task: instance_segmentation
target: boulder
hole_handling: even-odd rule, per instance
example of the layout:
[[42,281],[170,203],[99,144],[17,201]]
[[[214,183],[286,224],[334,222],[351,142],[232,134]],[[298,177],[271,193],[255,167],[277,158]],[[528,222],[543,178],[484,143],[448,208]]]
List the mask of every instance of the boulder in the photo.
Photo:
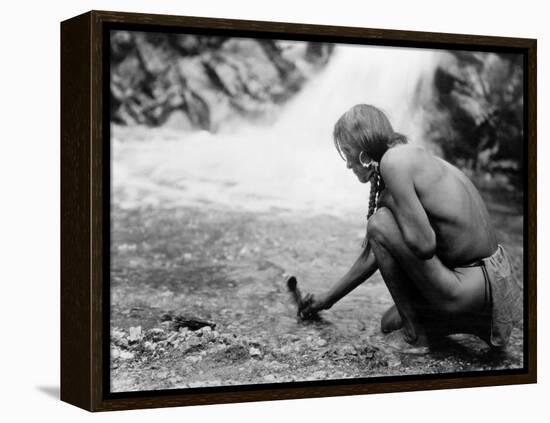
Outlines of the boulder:
[[[248,38],[209,36],[186,34],[145,33],[126,31],[116,31],[111,34],[111,117],[113,122],[126,125],[139,124],[154,126],[168,124],[187,129],[202,129],[214,132],[233,119],[261,117],[267,113],[274,111],[301,89],[310,72],[311,64],[322,66],[328,59],[332,50],[323,43],[302,43]],[[300,46],[304,48],[294,48],[290,56],[288,46]]]

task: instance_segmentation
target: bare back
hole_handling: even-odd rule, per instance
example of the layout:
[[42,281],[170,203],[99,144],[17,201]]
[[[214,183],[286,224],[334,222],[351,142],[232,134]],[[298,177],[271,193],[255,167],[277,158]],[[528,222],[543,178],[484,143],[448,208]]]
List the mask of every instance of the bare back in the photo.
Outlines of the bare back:
[[[466,175],[454,166],[422,149],[408,145],[394,147],[384,156],[383,160],[390,161],[395,161],[394,165],[401,166],[405,160],[408,165],[412,162],[412,166],[406,166],[410,171],[410,177],[413,181],[416,193],[432,227],[436,237],[436,253],[443,263],[450,267],[454,267],[466,264],[478,259],[491,255],[496,249],[496,237],[490,221],[486,207],[478,191]],[[395,209],[396,204],[391,200],[391,190],[381,195],[381,204]],[[400,149],[399,154],[387,154],[395,149]],[[385,178],[393,176],[390,172]]]

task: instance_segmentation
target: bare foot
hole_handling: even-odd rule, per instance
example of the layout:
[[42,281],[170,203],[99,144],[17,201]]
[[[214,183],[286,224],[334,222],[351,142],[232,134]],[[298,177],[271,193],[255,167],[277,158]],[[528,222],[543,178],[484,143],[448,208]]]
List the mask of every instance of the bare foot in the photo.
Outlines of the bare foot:
[[384,338],[384,343],[393,349],[401,353],[408,354],[423,355],[429,353],[430,351],[428,339],[424,336],[418,336],[413,340],[410,336],[406,334],[404,330],[400,329],[401,330],[395,330],[390,334],[386,335]]
[[399,329],[403,326],[403,322],[398,310],[395,304],[389,308],[383,315],[381,321],[381,329],[382,333],[389,333]]

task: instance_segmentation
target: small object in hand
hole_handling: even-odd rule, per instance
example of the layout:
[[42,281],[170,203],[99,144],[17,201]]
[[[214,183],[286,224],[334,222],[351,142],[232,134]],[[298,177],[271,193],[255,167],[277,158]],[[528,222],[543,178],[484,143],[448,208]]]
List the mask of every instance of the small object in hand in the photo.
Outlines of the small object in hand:
[[309,319],[314,319],[318,318],[317,312],[305,314],[301,311],[314,299],[310,294],[307,298],[302,297],[301,291],[299,289],[297,285],[297,280],[295,276],[290,276],[287,281],[287,286],[292,295],[295,302],[297,306],[297,316],[304,320]]

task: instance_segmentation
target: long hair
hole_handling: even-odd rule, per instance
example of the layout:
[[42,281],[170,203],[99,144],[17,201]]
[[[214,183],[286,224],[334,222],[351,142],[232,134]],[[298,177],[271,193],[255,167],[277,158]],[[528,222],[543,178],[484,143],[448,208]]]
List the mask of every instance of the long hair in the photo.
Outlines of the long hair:
[[[384,186],[379,170],[377,169],[373,175],[370,181],[370,189],[369,198],[368,211],[366,216],[367,222],[377,209],[379,196]],[[362,243],[362,248],[366,248],[368,241],[368,234],[366,231],[364,239]]]
[[394,131],[392,126],[384,112],[371,105],[363,104],[359,104],[352,107],[339,118],[334,127],[333,134],[334,145],[342,157],[341,145],[346,144],[366,153],[371,158],[379,163],[383,155],[389,148],[397,144],[407,143],[407,138],[403,135]]
[[[335,146],[340,155],[345,160],[341,146],[348,145],[365,154],[379,164],[383,155],[388,149],[397,144],[407,143],[407,138],[403,135],[394,131],[386,115],[381,110],[371,105],[359,104],[354,106],[342,115],[336,123],[333,132],[333,138]],[[367,220],[376,212],[379,195],[384,186],[378,167],[370,182],[370,189]],[[366,247],[368,239],[366,234],[362,246]]]

